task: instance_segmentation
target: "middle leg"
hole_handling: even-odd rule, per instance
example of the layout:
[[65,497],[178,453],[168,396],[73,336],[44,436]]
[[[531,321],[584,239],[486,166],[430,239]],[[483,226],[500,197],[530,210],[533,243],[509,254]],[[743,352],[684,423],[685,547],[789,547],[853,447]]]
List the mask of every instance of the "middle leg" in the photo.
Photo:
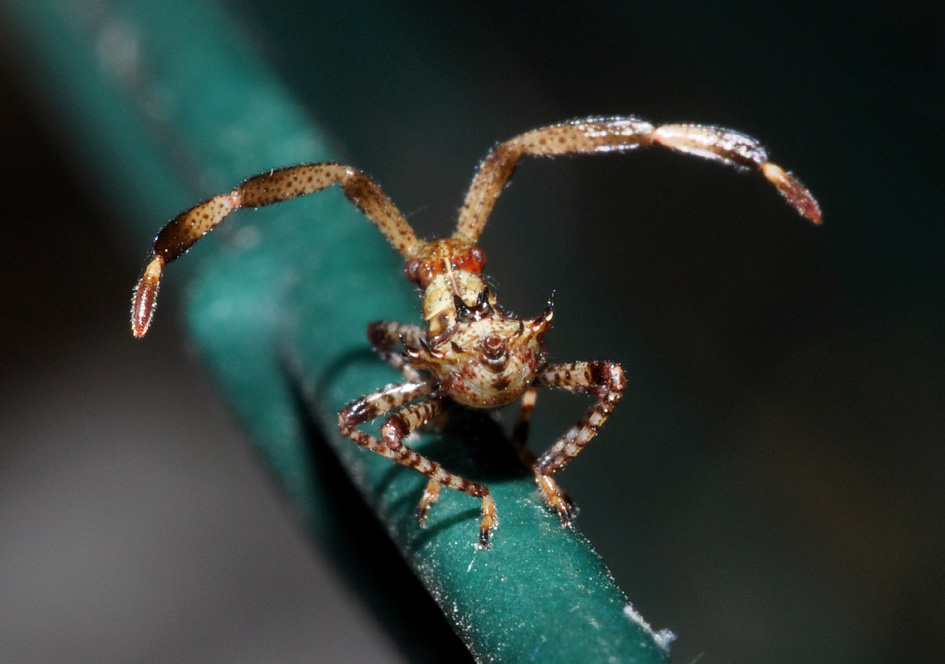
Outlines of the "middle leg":
[[[403,443],[405,437],[443,411],[445,403],[443,398],[437,397],[422,401],[415,401],[433,393],[434,387],[430,380],[390,386],[350,403],[339,413],[339,427],[342,433],[358,444],[419,472],[430,478],[418,508],[418,517],[422,526],[425,521],[429,508],[438,500],[443,485],[481,499],[481,519],[478,539],[480,547],[488,547],[492,530],[497,524],[495,503],[486,485],[470,481],[445,469],[438,463],[427,458]],[[399,408],[400,410],[388,418],[381,428],[379,438],[358,429],[358,426]]]

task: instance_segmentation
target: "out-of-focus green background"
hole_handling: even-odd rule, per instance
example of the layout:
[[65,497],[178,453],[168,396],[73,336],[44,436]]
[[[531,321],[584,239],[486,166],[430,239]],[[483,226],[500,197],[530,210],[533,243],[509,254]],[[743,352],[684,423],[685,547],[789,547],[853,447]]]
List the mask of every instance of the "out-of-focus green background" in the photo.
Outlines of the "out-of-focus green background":
[[[549,342],[553,361],[602,358],[623,362],[630,376],[629,392],[601,435],[561,478],[582,509],[580,523],[644,617],[680,636],[672,651],[677,662],[931,662],[945,659],[945,501],[941,499],[945,430],[943,151],[945,147],[945,11],[938,2],[660,3],[580,5],[230,1],[245,36],[336,139],[351,161],[375,177],[424,236],[447,233],[475,165],[493,143],[540,124],[591,114],[638,114],[653,121],[689,121],[728,125],[764,139],[776,162],[796,172],[821,200],[826,224],[817,230],[796,217],[762,179],[664,152],[523,162],[482,238],[495,288],[508,308],[532,316],[555,289],[558,318]],[[154,338],[140,346],[127,336],[126,301],[147,247],[131,245],[103,188],[61,127],[69,109],[43,106],[33,68],[40,55],[22,50],[15,34],[5,34],[0,80],[0,162],[4,220],[0,228],[0,619],[0,661],[399,661],[397,642],[299,531],[247,451],[175,326],[174,305],[183,295],[169,287]],[[531,436],[536,450],[576,420],[585,402],[565,395],[541,395]]]

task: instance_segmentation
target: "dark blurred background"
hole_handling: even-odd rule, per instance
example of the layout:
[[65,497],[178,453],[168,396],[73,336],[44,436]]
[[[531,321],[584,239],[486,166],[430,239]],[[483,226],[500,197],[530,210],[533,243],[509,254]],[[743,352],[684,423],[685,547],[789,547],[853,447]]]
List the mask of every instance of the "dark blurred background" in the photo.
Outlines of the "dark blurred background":
[[[247,38],[334,136],[352,162],[374,176],[426,237],[448,232],[475,165],[494,143],[541,124],[592,114],[636,114],[655,122],[701,122],[733,127],[763,139],[775,162],[797,173],[823,204],[826,225],[818,229],[797,218],[763,179],[654,149],[625,156],[524,161],[482,238],[494,284],[509,309],[533,316],[556,290],[557,324],[549,340],[552,360],[611,358],[627,367],[631,385],[611,423],[561,478],[582,509],[580,524],[637,608],[656,627],[676,631],[676,662],[937,662],[945,660],[945,503],[940,496],[945,467],[945,310],[943,150],[945,146],[945,10],[940,2],[648,3],[544,4],[286,2],[229,1]],[[182,295],[167,288],[163,320],[143,346],[127,332],[127,300],[147,247],[131,245],[104,182],[87,178],[87,164],[58,120],[67,110],[47,107],[28,52],[8,33],[0,53],[0,190],[4,204],[0,242],[0,662],[301,661],[402,661],[393,641],[293,520],[205,380],[173,312]],[[585,403],[565,395],[541,395],[531,436],[536,450],[574,423]]]

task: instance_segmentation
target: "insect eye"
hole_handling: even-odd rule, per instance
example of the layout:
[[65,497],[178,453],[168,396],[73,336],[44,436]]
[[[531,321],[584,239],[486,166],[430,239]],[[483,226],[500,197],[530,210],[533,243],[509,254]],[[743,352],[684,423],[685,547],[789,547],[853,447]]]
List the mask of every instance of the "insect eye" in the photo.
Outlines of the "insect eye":
[[414,258],[408,262],[405,268],[405,276],[411,281],[418,284],[420,280],[420,274],[421,260]]
[[484,251],[477,246],[471,249],[470,253],[475,262],[478,264],[480,271],[484,266],[486,262],[486,257]]

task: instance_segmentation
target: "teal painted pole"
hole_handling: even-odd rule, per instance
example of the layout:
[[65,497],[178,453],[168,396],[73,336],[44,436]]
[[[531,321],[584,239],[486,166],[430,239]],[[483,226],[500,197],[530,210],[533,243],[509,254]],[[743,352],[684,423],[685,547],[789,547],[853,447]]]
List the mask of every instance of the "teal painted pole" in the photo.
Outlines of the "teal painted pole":
[[[189,289],[187,318],[194,341],[232,407],[251,434],[265,462],[318,542],[371,526],[348,521],[319,475],[318,450],[327,443],[403,555],[478,661],[513,662],[666,662],[667,633],[654,634],[632,609],[593,550],[578,532],[563,529],[539,501],[533,482],[489,419],[457,411],[445,432],[425,435],[415,446],[458,472],[488,482],[496,498],[500,520],[492,550],[477,551],[478,502],[448,491],[431,512],[427,529],[419,529],[413,515],[425,481],[419,474],[359,449],[336,430],[336,413],[346,402],[398,379],[398,374],[370,353],[363,331],[371,319],[417,320],[417,297],[405,280],[396,254],[337,190],[265,210],[240,214],[166,272],[165,289]],[[286,164],[338,158],[324,135],[249,47],[237,24],[211,2],[126,0],[96,3],[4,0],[0,6],[18,42],[35,60],[36,77],[91,173],[115,197],[144,260],[148,236],[180,208],[230,188],[250,174]],[[313,61],[331,56],[312,52]]]

